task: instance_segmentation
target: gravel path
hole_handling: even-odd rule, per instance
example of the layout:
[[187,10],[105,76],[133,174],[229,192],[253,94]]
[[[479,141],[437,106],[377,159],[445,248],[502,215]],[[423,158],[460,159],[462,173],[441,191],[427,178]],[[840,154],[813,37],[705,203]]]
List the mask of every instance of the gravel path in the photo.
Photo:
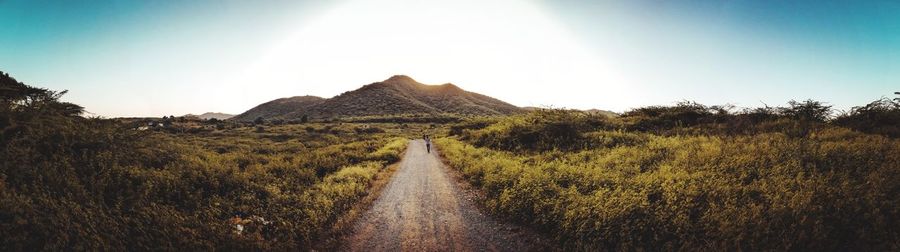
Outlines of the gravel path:
[[449,169],[440,160],[437,152],[433,147],[431,153],[426,153],[424,140],[412,140],[398,169],[371,208],[361,216],[353,226],[353,232],[344,239],[342,250],[353,251],[522,251],[545,250],[540,244],[547,242],[532,232],[515,225],[496,221],[481,212],[473,203],[474,196],[459,187],[445,169]]

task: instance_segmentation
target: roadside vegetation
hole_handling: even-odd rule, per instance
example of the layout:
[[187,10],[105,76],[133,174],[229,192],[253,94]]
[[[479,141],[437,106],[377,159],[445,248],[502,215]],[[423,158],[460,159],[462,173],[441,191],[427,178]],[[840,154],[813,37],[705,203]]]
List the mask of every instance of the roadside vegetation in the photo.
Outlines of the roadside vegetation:
[[540,110],[507,118],[468,120],[450,127],[450,137],[437,139],[436,144],[448,163],[485,194],[484,206],[495,215],[530,224],[552,235],[568,249],[587,250],[841,250],[874,250],[887,251],[900,249],[900,149],[897,131],[900,126],[900,101],[883,99],[833,117],[828,106],[815,101],[791,102],[785,107],[737,110],[726,106],[709,106],[688,102],[677,105],[639,108],[614,117],[564,110]]
[[270,122],[248,125],[217,121],[200,121],[171,117],[149,125],[145,120],[118,120],[81,117],[82,107],[59,100],[63,93],[27,86],[4,74],[0,75],[0,182],[0,250],[291,250],[311,247],[329,229],[331,224],[365,194],[375,175],[387,165],[399,159],[407,141],[392,124],[311,123],[282,125]]
[[399,160],[408,140],[447,131],[449,136],[435,140],[441,155],[485,196],[483,204],[492,214],[531,225],[551,235],[569,250],[900,250],[900,103],[900,99],[882,99],[837,115],[825,104],[814,101],[789,102],[786,106],[742,109],[685,102],[676,105],[639,108],[621,114],[539,109],[523,114],[500,117],[468,117],[405,115],[346,118],[339,120],[286,120],[258,118],[250,122],[179,117],[114,119],[85,118],[79,105],[59,101],[64,93],[28,86],[0,72],[0,235],[0,250],[301,250],[313,248],[326,238],[334,223],[371,191],[372,183],[387,165]]

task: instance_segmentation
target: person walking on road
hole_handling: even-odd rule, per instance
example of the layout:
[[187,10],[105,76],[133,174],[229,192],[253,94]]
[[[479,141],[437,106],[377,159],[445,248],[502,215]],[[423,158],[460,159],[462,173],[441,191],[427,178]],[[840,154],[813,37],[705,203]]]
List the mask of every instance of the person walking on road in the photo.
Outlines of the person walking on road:
[[430,152],[431,144],[430,139],[431,138],[427,135],[424,135],[423,138],[425,142],[426,146],[426,149],[429,154]]

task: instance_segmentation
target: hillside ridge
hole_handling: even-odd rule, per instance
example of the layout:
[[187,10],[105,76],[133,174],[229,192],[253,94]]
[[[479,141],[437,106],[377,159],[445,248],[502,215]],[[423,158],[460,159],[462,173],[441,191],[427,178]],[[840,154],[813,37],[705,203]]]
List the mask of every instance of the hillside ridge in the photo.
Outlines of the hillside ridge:
[[259,105],[230,119],[240,121],[252,121],[259,117],[267,119],[275,118],[288,113],[298,110],[302,110],[320,103],[327,99],[316,96],[307,95],[303,96],[296,96],[276,99]]
[[449,83],[430,85],[420,83],[407,75],[395,75],[385,80],[364,85],[357,89],[344,92],[332,98],[324,98],[312,96],[298,96],[273,100],[259,105],[235,117],[234,120],[243,121],[251,121],[261,117],[265,119],[280,119],[291,120],[305,117],[313,119],[367,116],[413,114],[448,114],[471,115],[505,115],[522,112],[523,109],[492,97],[464,90],[455,84]]

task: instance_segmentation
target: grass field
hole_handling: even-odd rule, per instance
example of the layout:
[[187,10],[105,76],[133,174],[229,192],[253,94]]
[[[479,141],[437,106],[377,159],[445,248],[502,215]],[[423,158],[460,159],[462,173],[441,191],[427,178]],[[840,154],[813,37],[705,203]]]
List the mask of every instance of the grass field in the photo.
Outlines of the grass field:
[[435,140],[444,159],[487,197],[482,202],[493,215],[528,224],[551,236],[566,250],[900,250],[900,99],[882,99],[835,116],[827,106],[815,101],[789,102],[787,107],[748,109],[734,112],[732,108],[691,103],[640,108],[615,116],[566,110],[542,110],[502,117],[403,116],[350,118],[345,121],[290,123],[260,120],[254,123],[178,118],[152,119],[106,119],[82,117],[83,107],[58,100],[64,93],[26,86],[3,74],[0,104],[0,232],[0,250],[302,250],[319,246],[340,219],[367,195],[384,166],[398,161],[409,139],[423,134],[448,136]]
[[314,124],[243,127],[188,133],[172,133],[123,129],[123,124],[108,120],[55,117],[52,124],[32,121],[13,121],[17,126],[27,127],[28,131],[4,139],[3,171],[0,175],[0,211],[3,250],[41,249],[54,250],[74,249],[96,250],[149,249],[240,249],[244,250],[305,248],[314,245],[336,220],[366,193],[374,175],[388,164],[397,161],[407,142],[395,124]]
[[728,115],[687,115],[678,111],[685,107],[655,108],[664,112],[650,116],[629,114],[617,118],[597,117],[574,111],[546,110],[519,116],[462,123],[451,128],[454,137],[437,139],[442,155],[474,185],[486,193],[485,206],[494,214],[530,224],[553,235],[565,248],[591,250],[630,250],[634,249],[669,250],[898,250],[900,229],[900,140],[886,135],[863,133],[822,121],[796,119],[779,113],[766,120],[738,127],[748,114]]

